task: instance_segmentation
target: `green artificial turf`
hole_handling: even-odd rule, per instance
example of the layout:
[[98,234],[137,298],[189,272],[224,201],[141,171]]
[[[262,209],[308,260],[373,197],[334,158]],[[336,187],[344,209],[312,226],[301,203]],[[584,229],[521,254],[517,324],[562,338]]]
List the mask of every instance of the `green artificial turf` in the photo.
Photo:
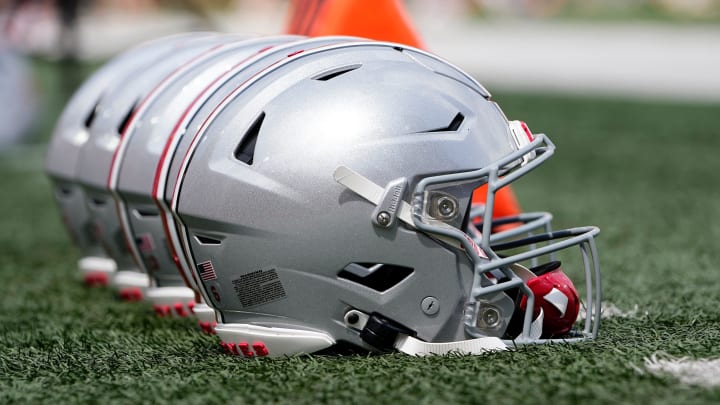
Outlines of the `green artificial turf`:
[[[555,228],[596,223],[603,229],[599,241],[605,300],[628,312],[637,306],[636,316],[604,319],[598,341],[582,344],[537,346],[479,357],[456,356],[415,358],[400,354],[344,357],[308,356],[275,360],[247,360],[224,355],[215,336],[202,335],[192,320],[157,319],[147,305],[116,302],[108,290],[83,288],[76,273],[77,253],[68,240],[55,209],[48,182],[42,171],[43,147],[18,147],[0,156],[0,403],[214,402],[481,403],[720,403],[720,390],[682,385],[672,378],[639,373],[644,358],[658,351],[695,358],[720,356],[719,272],[720,204],[717,175],[720,164],[719,106],[685,105],[498,93],[496,97],[510,118],[526,120],[534,131],[547,133],[557,145],[557,153],[549,162],[517,184],[517,193],[525,210],[552,210]],[[59,105],[48,105],[32,142],[40,143],[56,115]],[[43,75],[45,87],[58,85]]]

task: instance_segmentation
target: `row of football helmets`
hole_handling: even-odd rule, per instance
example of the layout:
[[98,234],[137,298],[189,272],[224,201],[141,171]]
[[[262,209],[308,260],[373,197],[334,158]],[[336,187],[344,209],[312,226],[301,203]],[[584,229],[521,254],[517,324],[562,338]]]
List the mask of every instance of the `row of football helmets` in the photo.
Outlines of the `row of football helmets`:
[[[123,299],[149,301],[162,316],[196,316],[204,330],[219,335],[227,352],[249,357],[290,355],[342,348],[422,354],[451,352],[480,353],[526,343],[583,340],[597,335],[600,311],[600,274],[594,238],[600,230],[590,226],[551,232],[549,213],[525,213],[513,218],[492,218],[494,193],[534,169],[553,154],[554,146],[544,134],[532,134],[524,122],[508,120],[483,86],[461,70],[436,56],[402,45],[354,38],[281,36],[253,38],[207,33],[192,33],[155,40],[118,55],[88,79],[68,103],[57,124],[47,157],[47,168],[64,223],[81,251],[79,269],[87,284],[110,284]],[[487,187],[486,205],[472,207],[470,194],[483,184]],[[571,254],[570,274],[583,280],[578,291],[557,258]]]

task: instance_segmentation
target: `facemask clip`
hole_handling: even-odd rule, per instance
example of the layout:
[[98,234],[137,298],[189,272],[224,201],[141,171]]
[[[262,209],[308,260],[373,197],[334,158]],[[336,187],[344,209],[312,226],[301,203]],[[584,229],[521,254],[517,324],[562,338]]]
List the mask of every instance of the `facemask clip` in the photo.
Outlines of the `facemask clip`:
[[504,292],[498,292],[484,296],[476,301],[469,304],[469,314],[471,314],[470,322],[466,323],[474,333],[471,335],[502,337],[507,329],[509,322],[515,308],[514,302]]
[[[534,137],[532,133],[525,122],[516,120],[514,121],[509,121],[509,126],[513,141],[518,150],[528,145],[534,141]],[[523,166],[536,157],[536,152],[534,150],[522,156],[522,166]]]
[[379,202],[374,210],[372,214],[372,221],[374,225],[383,228],[391,228],[396,222],[397,214],[400,204],[403,200],[407,186],[407,180],[404,178],[398,178],[388,183],[384,190]]

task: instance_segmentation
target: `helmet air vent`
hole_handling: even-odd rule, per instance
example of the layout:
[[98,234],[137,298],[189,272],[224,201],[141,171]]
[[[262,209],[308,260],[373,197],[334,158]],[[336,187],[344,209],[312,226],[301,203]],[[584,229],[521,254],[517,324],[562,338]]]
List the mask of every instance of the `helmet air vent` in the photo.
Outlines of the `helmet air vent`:
[[94,206],[98,207],[102,207],[105,206],[107,201],[105,199],[96,197],[94,197],[90,199],[90,200]]
[[85,128],[89,129],[91,126],[96,117],[99,102],[97,102],[93,107],[88,115],[85,120],[84,123]]
[[158,217],[160,212],[156,209],[148,208],[140,208],[142,209],[138,209],[134,210],[134,212],[138,218],[147,218]]
[[136,109],[138,102],[137,100],[127,112],[123,119],[119,124],[117,128],[119,134],[122,136],[128,124]]
[[361,67],[360,63],[355,65],[345,66],[340,68],[336,68],[329,71],[324,72],[318,76],[314,77],[314,80],[323,81],[328,81],[346,73],[353,71]]
[[249,165],[253,165],[254,152],[257,139],[266,114],[263,111],[255,120],[243,137],[234,154],[235,158]]
[[57,190],[60,195],[64,196],[68,196],[72,194],[73,192],[72,188],[71,188],[67,186],[59,186],[61,187],[57,187]]
[[462,124],[465,118],[462,113],[458,112],[451,121],[448,126],[427,131],[424,131],[429,133],[440,132],[454,132],[458,130]]
[[341,279],[345,279],[372,289],[379,292],[384,292],[401,282],[412,274],[414,270],[411,268],[403,266],[388,264],[358,263],[350,263],[336,275]]
[[204,245],[221,245],[222,243],[223,242],[219,239],[207,236],[206,235],[194,234],[195,239],[201,244]]

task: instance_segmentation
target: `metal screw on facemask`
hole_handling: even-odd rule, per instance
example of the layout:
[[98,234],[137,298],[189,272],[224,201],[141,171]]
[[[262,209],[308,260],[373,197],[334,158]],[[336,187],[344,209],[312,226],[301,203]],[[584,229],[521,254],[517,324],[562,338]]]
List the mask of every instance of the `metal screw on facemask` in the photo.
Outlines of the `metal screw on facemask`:
[[354,313],[352,313],[347,316],[347,322],[352,325],[356,324],[360,319],[358,315]]
[[500,312],[495,308],[491,307],[487,307],[482,310],[481,314],[481,318],[482,322],[486,327],[493,328],[498,326],[501,320]]
[[389,213],[384,211],[383,211],[378,214],[377,219],[378,224],[384,227],[388,227],[390,224],[391,217]]
[[427,315],[436,315],[439,311],[439,300],[435,297],[431,296],[427,296],[422,300],[421,305],[422,311]]
[[443,196],[438,199],[436,203],[437,211],[443,219],[447,219],[451,218],[455,215],[456,211],[457,203],[452,198]]

